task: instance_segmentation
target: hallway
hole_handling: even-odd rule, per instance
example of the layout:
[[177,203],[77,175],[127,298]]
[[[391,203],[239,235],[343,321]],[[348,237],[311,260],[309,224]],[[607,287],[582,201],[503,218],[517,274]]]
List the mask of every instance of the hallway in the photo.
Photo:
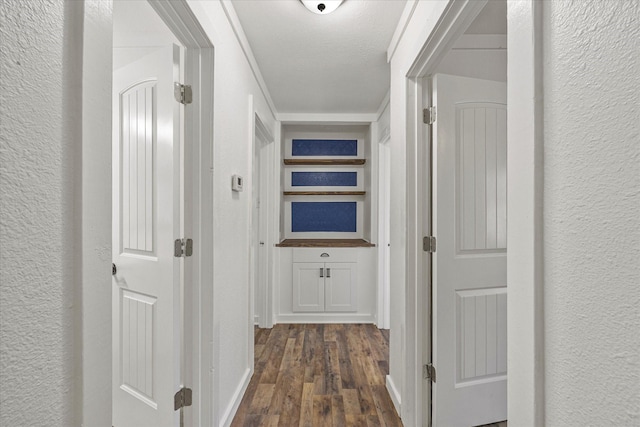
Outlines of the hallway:
[[388,332],[369,324],[325,324],[278,324],[272,329],[255,329],[255,372],[232,424],[233,427],[251,426],[402,426],[385,387],[385,376],[388,372]]

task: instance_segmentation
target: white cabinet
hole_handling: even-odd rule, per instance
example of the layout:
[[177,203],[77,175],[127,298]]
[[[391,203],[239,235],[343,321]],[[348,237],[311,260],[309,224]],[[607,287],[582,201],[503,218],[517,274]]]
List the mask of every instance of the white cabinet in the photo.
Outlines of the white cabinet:
[[338,257],[342,261],[350,261],[353,257],[351,253],[340,253],[344,256],[336,256],[335,251],[313,250],[300,250],[297,257],[294,253],[293,272],[293,290],[292,312],[357,312],[357,290],[358,286],[357,273],[357,262],[318,262],[324,258]]
[[325,263],[325,281],[324,285],[325,289],[325,301],[324,312],[353,312],[357,311],[357,263]]
[[293,312],[323,312],[325,305],[325,292],[324,263],[293,263]]

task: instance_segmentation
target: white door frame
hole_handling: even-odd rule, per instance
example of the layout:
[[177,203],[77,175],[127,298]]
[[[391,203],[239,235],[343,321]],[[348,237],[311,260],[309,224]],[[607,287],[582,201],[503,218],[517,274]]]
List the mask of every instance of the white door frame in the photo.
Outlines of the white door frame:
[[[253,97],[249,95],[249,128],[252,141],[251,158],[253,162],[256,157],[256,152],[260,143],[267,145],[266,151],[263,155],[267,156],[266,163],[268,167],[268,181],[260,183],[262,196],[260,212],[259,225],[253,224],[253,215],[251,215],[250,234],[252,241],[255,237],[255,228],[264,228],[261,232],[264,237],[266,272],[263,289],[256,289],[255,284],[254,272],[250,274],[250,301],[252,305],[256,295],[260,296],[260,304],[249,311],[251,329],[255,323],[254,315],[258,314],[259,328],[273,328],[273,322],[273,251],[275,240],[275,235],[271,225],[275,207],[273,206],[274,188],[280,188],[273,180],[273,168],[275,152],[274,136],[268,128],[255,107]],[[252,329],[249,335],[250,339],[249,348],[253,348],[254,333]],[[249,366],[253,366],[253,351],[250,352]],[[251,198],[251,213],[253,213],[253,198]],[[251,181],[253,186],[254,180],[260,178],[252,176]],[[253,174],[254,168],[250,168]]]
[[[508,420],[515,425],[539,425],[544,424],[542,290],[542,254],[540,232],[542,228],[542,116],[541,103],[542,75],[541,47],[542,43],[541,2],[537,0],[508,1],[508,190],[508,282],[510,287],[508,321]],[[421,237],[430,234],[431,204],[426,185],[430,185],[431,163],[427,137],[423,129],[421,110],[427,106],[423,97],[423,78],[432,74],[444,55],[486,4],[486,0],[451,0],[407,73],[407,213],[407,223],[405,321],[407,330],[403,378],[403,418],[407,417],[407,425],[421,426],[430,423],[430,412],[424,402],[431,398],[427,387],[424,394],[422,377],[423,351],[430,353],[430,343],[424,342],[430,328],[429,313],[423,307],[430,307],[431,257],[422,252]]]
[[378,197],[378,275],[377,298],[377,327],[383,329],[390,329],[390,285],[389,274],[390,262],[388,245],[390,245],[389,235],[390,219],[390,208],[389,204],[390,190],[389,186],[390,174],[390,135],[387,131],[378,142],[378,175],[377,179]]
[[185,84],[192,85],[193,103],[185,108],[185,206],[191,206],[190,218],[185,218],[185,237],[192,236],[194,243],[193,255],[190,259],[191,269],[185,261],[185,335],[185,385],[193,390],[194,400],[192,410],[185,411],[185,426],[211,425],[215,418],[213,412],[212,368],[213,364],[213,285],[213,187],[212,171],[213,163],[213,92],[214,50],[212,44],[185,0],[175,1],[147,0],[185,48]]
[[[194,102],[188,107],[185,117],[185,165],[190,174],[185,174],[185,202],[191,204],[191,216],[185,221],[190,228],[184,232],[194,239],[194,253],[185,269],[185,282],[190,285],[185,290],[185,331],[185,347],[193,350],[185,355],[188,368],[185,374],[185,385],[193,389],[193,410],[185,411],[185,425],[211,425],[214,418],[211,369],[212,365],[213,317],[212,271],[213,247],[213,183],[212,179],[213,151],[213,82],[214,62],[213,47],[185,0],[168,2],[159,0],[149,0],[150,4],[186,49],[185,84],[192,85]],[[111,147],[111,59],[105,59],[104,51],[111,51],[112,27],[111,0],[97,0],[85,3],[84,10],[83,59],[83,106],[82,179],[83,195],[92,189],[102,198],[105,192],[111,193],[111,157],[105,154]],[[111,394],[111,313],[104,310],[106,290],[89,288],[83,285],[82,310],[83,321],[82,352],[82,420],[85,425],[110,426],[112,407]],[[111,234],[111,212],[96,212],[91,205],[91,197],[83,198],[82,216],[83,230],[82,253],[110,254],[110,244],[104,239]],[[82,268],[91,271],[96,262],[89,257],[82,257]],[[105,283],[111,280],[109,269],[105,269]],[[95,247],[98,242],[108,248]],[[89,284],[94,284],[96,280],[85,280]]]

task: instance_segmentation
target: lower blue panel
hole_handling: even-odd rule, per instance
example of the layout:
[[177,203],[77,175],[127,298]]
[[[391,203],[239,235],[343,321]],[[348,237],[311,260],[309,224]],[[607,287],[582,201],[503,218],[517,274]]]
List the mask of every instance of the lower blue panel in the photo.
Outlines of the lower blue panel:
[[357,186],[357,172],[292,172],[291,181],[291,186],[309,186],[313,187],[338,186],[350,186],[354,187]]
[[357,202],[291,202],[291,232],[357,232]]

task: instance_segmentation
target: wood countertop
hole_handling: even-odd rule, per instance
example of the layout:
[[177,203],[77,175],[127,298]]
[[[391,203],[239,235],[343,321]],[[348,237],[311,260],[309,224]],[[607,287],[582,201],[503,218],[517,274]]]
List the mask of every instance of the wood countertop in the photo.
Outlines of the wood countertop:
[[275,246],[280,247],[308,247],[312,248],[321,247],[343,247],[347,248],[356,247],[375,247],[375,245],[363,239],[286,239]]

